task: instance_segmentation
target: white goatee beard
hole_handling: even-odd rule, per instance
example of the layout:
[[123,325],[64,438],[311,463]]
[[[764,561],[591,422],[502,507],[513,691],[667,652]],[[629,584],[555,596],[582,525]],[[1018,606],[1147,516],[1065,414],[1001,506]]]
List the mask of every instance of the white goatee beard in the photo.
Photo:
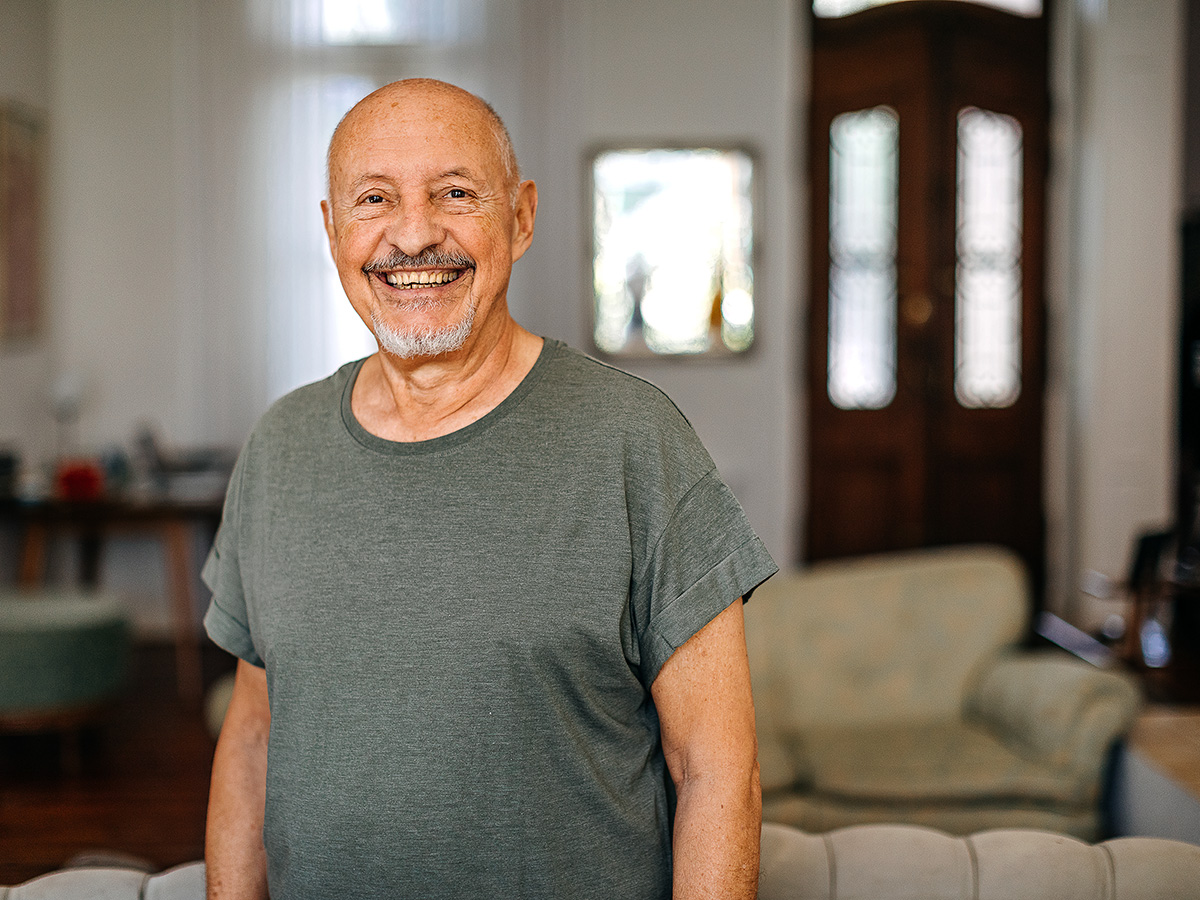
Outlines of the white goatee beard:
[[462,319],[456,324],[439,328],[417,329],[401,329],[395,328],[382,321],[375,313],[371,314],[372,330],[382,350],[403,359],[439,356],[459,350],[464,344],[472,329],[475,312],[474,306],[470,306]]

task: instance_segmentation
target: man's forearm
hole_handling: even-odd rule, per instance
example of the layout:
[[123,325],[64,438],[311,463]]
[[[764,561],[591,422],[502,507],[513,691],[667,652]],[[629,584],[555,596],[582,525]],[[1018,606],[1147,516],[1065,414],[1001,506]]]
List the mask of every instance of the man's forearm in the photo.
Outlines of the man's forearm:
[[265,746],[259,754],[253,738],[230,737],[219,742],[214,761],[206,831],[207,900],[249,900],[267,897],[266,858],[262,840],[262,832],[265,803]]
[[756,897],[761,836],[761,799],[751,684],[743,627],[742,602],[732,603],[685,643],[666,662],[650,689],[660,717],[663,751],[677,794],[672,854],[674,900],[752,900]]
[[265,672],[261,669],[239,661],[235,686],[214,756],[206,832],[207,897],[211,900],[261,900],[268,896],[266,857],[262,836],[265,807],[267,757],[270,729],[270,711]]
[[753,900],[757,895],[761,833],[761,795],[757,767],[748,777],[731,779],[726,775],[710,778],[701,776],[685,779],[679,789],[673,840],[673,900],[700,900],[704,898],[727,900]]

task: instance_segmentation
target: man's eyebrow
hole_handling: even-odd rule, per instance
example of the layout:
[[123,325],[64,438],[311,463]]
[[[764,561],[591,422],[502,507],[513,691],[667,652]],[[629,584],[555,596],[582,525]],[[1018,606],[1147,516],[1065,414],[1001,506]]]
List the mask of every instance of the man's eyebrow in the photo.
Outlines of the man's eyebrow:
[[[444,171],[430,180],[439,181],[454,178],[463,178],[476,183],[482,183],[484,179],[472,169],[465,167],[461,167]],[[356,177],[350,185],[350,190],[357,190],[368,184],[380,182],[392,183],[393,178],[387,174],[379,173],[365,173]]]
[[366,185],[375,182],[390,182],[390,179],[385,174],[370,173],[366,173],[356,177],[351,183],[349,187],[351,191],[360,189]]
[[460,178],[464,178],[478,183],[484,180],[472,170],[468,168],[457,168],[444,172],[439,176],[439,180],[456,177]]

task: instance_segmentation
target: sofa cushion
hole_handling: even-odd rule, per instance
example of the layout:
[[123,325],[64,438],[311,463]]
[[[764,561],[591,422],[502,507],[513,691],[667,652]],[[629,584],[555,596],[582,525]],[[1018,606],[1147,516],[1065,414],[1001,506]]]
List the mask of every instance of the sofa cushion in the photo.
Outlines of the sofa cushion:
[[952,547],[816,564],[800,571],[781,572],[758,588],[745,610],[746,633],[756,706],[772,730],[802,732],[813,726],[873,724],[888,721],[960,717],[964,696],[982,668],[1002,649],[1019,640],[1030,608],[1020,560],[1008,551],[990,547]]
[[793,751],[806,758],[814,792],[858,801],[923,802],[967,801],[972,802],[1019,798],[1024,802],[1043,801],[1076,803],[1082,800],[1077,782],[1041,763],[1018,756],[985,731],[952,721],[838,728],[812,729],[804,737],[803,747]]
[[988,802],[917,802],[911,803],[854,801],[812,793],[781,792],[764,794],[763,809],[764,822],[783,823],[811,832],[818,832],[864,824],[904,823],[934,828],[953,834],[961,835],[996,828],[1029,828],[1066,834],[1087,840],[1095,840],[1099,836],[1097,811],[1091,807],[1035,805],[1012,799]]

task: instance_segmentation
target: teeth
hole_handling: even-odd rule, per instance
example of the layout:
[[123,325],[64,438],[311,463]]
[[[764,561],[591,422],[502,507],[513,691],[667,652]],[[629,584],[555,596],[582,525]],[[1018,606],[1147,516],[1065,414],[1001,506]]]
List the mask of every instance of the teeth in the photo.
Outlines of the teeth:
[[448,283],[458,278],[460,273],[456,270],[446,270],[432,271],[425,270],[421,271],[400,271],[384,273],[384,279],[390,285],[404,289],[420,286],[437,285]]

